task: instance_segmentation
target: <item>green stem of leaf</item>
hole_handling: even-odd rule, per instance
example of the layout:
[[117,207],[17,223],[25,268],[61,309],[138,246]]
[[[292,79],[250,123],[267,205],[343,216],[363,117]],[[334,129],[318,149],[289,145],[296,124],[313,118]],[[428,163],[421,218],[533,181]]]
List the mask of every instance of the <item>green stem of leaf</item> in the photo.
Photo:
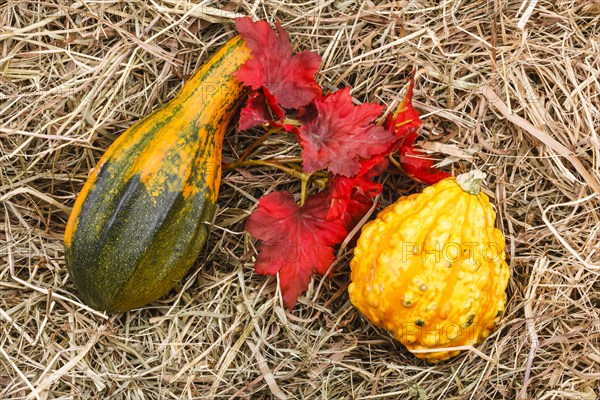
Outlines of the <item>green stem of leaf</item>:
[[[300,206],[303,206],[305,202],[306,198],[307,191],[308,179],[304,180],[303,178],[301,181],[301,191]],[[309,177],[310,179],[310,174]]]
[[392,164],[398,168],[398,169],[402,171],[403,169],[400,163],[393,157],[394,153],[392,153],[388,155],[388,158]]
[[287,119],[284,119],[283,123],[287,125],[300,126],[303,124],[299,121],[294,119],[285,118]]
[[[234,169],[243,167],[262,166],[270,167],[278,169],[288,174],[289,175],[301,180],[301,186],[302,192],[301,203],[303,203],[306,196],[306,190],[308,182],[311,181],[312,174],[306,173],[301,170],[299,166],[293,164],[290,166],[285,165],[278,161],[258,160],[243,160],[241,159],[231,163],[226,163],[222,166],[224,170],[230,169]],[[326,182],[326,178],[317,177],[316,179],[312,179],[312,182],[318,186],[321,189],[325,188]],[[291,162],[288,158],[285,162]],[[298,159],[292,159],[291,160],[295,161]]]

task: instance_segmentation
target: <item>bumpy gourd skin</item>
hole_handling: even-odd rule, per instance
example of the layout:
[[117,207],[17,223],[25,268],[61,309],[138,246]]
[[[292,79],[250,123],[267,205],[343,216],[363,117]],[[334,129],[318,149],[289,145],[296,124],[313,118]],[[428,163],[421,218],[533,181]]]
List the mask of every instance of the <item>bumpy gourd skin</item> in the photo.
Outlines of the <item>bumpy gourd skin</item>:
[[[442,348],[477,344],[490,335],[502,314],[506,301],[505,290],[511,273],[504,257],[505,241],[501,232],[494,227],[495,213],[485,193],[469,194],[457,184],[456,178],[452,177],[443,180],[419,193],[400,198],[397,202],[380,212],[377,218],[364,226],[354,252],[349,293],[351,301],[372,323],[387,330],[418,357],[434,362],[442,361],[460,353]],[[433,352],[414,352],[438,348],[442,350]]]

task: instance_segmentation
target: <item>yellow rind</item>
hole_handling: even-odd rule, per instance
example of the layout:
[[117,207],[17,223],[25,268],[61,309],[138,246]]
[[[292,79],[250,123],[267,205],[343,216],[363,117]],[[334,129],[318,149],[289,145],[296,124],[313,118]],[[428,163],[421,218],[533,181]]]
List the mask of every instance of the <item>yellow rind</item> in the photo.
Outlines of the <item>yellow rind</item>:
[[[374,324],[387,330],[411,351],[425,350],[478,344],[493,331],[503,311],[506,300],[505,291],[510,273],[505,257],[505,242],[502,233],[494,227],[495,211],[484,193],[473,195],[462,190],[453,177],[443,180],[419,193],[400,198],[397,202],[380,212],[377,218],[364,226],[351,262],[351,283],[348,290],[352,303]],[[441,350],[414,354],[435,363],[455,356],[459,352]]]

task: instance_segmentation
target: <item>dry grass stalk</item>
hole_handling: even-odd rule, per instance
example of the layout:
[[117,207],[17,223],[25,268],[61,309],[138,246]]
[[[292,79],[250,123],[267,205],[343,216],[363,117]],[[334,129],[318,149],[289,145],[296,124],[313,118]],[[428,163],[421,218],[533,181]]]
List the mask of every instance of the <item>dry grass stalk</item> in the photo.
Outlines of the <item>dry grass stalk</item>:
[[[600,200],[597,183],[600,179],[600,5],[593,1],[338,1],[299,2],[267,0],[255,2],[195,2],[130,0],[126,2],[6,0],[0,8],[0,399],[96,398],[127,399],[207,398],[450,399],[597,399],[600,382]],[[416,105],[426,114],[424,134],[455,172],[476,165],[488,173],[489,192],[497,206],[499,226],[506,234],[513,276],[509,288],[509,302],[501,329],[482,345],[446,363],[432,366],[417,360],[358,315],[347,298],[349,247],[342,250],[331,279],[316,279],[292,314],[283,310],[274,281],[252,273],[253,240],[243,232],[244,221],[262,194],[282,187],[297,191],[299,183],[280,172],[259,167],[225,173],[216,224],[201,262],[170,295],[146,308],[107,318],[78,302],[64,267],[62,235],[70,207],[85,178],[106,147],[128,126],[175,95],[183,80],[233,33],[231,19],[236,13],[282,21],[298,48],[315,50],[324,56],[320,80],[327,89],[350,84],[357,100],[382,102],[391,109],[404,89],[403,77],[417,65]],[[252,158],[297,157],[300,150],[291,137],[273,136],[253,153]],[[382,205],[421,187],[405,177],[386,174]],[[234,160],[259,136],[257,131],[228,135],[224,155]]]

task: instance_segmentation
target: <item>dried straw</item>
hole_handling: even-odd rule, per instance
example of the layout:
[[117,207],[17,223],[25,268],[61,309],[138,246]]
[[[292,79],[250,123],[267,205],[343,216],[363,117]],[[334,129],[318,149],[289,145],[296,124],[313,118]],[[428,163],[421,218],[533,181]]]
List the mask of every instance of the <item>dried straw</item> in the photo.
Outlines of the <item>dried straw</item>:
[[[105,1],[4,0],[0,10],[0,399],[117,399],[220,398],[359,399],[598,399],[600,383],[600,135],[600,4],[596,1],[336,1],[266,1],[194,2],[172,0],[112,2]],[[476,166],[488,173],[488,190],[498,210],[498,225],[506,235],[512,272],[507,309],[500,329],[481,345],[448,362],[432,366],[415,358],[384,332],[373,327],[349,304],[347,293],[351,245],[341,250],[332,278],[317,278],[292,312],[284,311],[275,280],[253,274],[254,242],[243,230],[244,222],[262,194],[283,188],[299,193],[299,182],[281,172],[262,167],[225,172],[215,225],[199,264],[170,295],[142,309],[108,317],[81,304],[64,267],[62,237],[69,210],[89,171],[107,147],[126,127],[172,98],[188,75],[233,34],[232,18],[238,15],[281,20],[298,49],[313,49],[324,56],[320,82],[329,90],[351,84],[356,100],[381,102],[391,109],[401,97],[408,71],[417,66],[415,103],[424,115],[424,147],[439,152],[440,161],[456,172]],[[292,136],[272,136],[252,153],[251,158],[298,157],[300,151]],[[399,174],[385,174],[381,206],[422,187]],[[232,131],[225,142],[225,156],[233,161],[259,137],[260,131],[237,133]]]

